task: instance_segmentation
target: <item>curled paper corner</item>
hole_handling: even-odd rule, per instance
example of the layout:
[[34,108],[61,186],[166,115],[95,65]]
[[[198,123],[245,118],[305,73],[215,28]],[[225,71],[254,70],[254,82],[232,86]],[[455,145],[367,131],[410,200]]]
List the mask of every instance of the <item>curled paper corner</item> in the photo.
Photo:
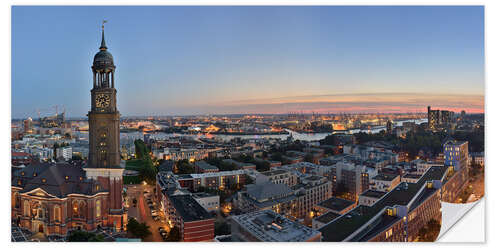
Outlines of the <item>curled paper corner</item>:
[[[469,203],[455,203],[441,202],[442,215],[441,228],[439,235],[437,238],[436,242],[484,242],[485,237],[484,234],[484,197],[477,201]],[[458,221],[467,216],[467,220],[465,224]],[[461,224],[459,230],[455,230],[454,225]],[[473,215],[467,214],[475,207]],[[473,225],[469,225],[469,220],[474,221]]]

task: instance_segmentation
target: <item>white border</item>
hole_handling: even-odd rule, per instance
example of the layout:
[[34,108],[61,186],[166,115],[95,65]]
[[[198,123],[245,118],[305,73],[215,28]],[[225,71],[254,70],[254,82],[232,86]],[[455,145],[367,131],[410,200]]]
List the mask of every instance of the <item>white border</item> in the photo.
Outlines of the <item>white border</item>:
[[[331,0],[299,1],[267,1],[263,0],[245,1],[230,0],[222,1],[196,0],[173,0],[169,1],[151,0],[145,2],[125,0],[89,1],[70,1],[66,0],[50,1],[9,1],[2,1],[2,33],[5,37],[1,42],[3,50],[1,67],[4,87],[1,92],[2,112],[1,132],[2,136],[2,150],[0,155],[2,162],[3,191],[4,204],[1,208],[3,218],[1,239],[9,249],[27,248],[28,246],[22,243],[15,244],[10,242],[10,206],[9,202],[10,192],[10,102],[11,47],[10,43],[11,25],[11,5],[151,5],[305,5],[485,5],[486,55],[486,87],[486,134],[486,197],[490,191],[496,193],[499,182],[494,178],[499,176],[498,163],[494,155],[498,150],[494,143],[500,139],[498,130],[499,116],[497,109],[500,105],[500,76],[499,52],[500,40],[499,36],[500,26],[500,5],[498,0],[468,1],[455,1],[447,0],[435,1],[431,0],[411,1],[407,0],[389,1],[335,1]],[[434,247],[441,247],[457,249],[469,249],[473,247],[495,247],[499,241],[499,237],[496,233],[498,218],[497,212],[499,207],[498,200],[493,194],[491,199],[485,200],[488,210],[486,237],[487,244],[480,245],[462,244],[408,244],[404,243],[394,244],[379,243],[375,244],[362,243],[346,244],[335,244],[327,243],[310,245],[310,244],[249,244],[205,244],[201,243],[191,244],[170,244],[138,243],[141,247],[182,248],[227,249],[232,248],[253,249],[257,247],[262,248],[300,248],[304,247],[325,248],[339,247],[350,249],[356,249],[368,247],[383,247],[389,249],[396,249],[402,246],[411,248]],[[107,247],[131,249],[139,247],[133,243],[119,244],[80,243],[82,244],[71,244],[70,248]],[[68,244],[30,244],[29,247],[42,248],[67,248]],[[454,226],[456,230],[459,226],[469,230],[475,230],[469,220],[464,220]],[[476,212],[478,205],[468,213],[476,216]]]

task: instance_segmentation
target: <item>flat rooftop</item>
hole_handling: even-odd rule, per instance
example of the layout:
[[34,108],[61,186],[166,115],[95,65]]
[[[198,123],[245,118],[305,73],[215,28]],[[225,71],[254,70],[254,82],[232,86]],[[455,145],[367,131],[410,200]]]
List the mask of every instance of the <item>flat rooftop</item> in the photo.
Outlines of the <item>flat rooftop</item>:
[[399,176],[395,174],[383,173],[381,174],[379,174],[372,178],[375,180],[387,181],[391,181],[398,177]]
[[334,211],[341,211],[348,207],[356,203],[353,201],[348,200],[340,198],[334,197],[331,198],[326,200],[319,203],[318,206],[324,207]]
[[232,220],[241,226],[245,231],[261,241],[270,242],[299,242],[306,241],[321,234],[318,230],[314,230],[299,223],[294,222],[270,210],[263,210],[232,217]]
[[388,193],[386,192],[375,190],[370,189],[368,190],[367,190],[361,194],[360,195],[360,196],[364,196],[374,198],[380,198],[386,194]]
[[281,174],[287,173],[288,171],[280,169],[276,169],[278,170],[272,170],[260,173],[266,176],[271,176]]
[[313,219],[315,220],[325,224],[330,222],[339,217],[340,216],[341,216],[340,214],[333,212],[328,212],[316,218]]
[[194,221],[211,219],[213,217],[190,195],[173,195],[168,197],[173,205],[175,209],[181,216],[184,222],[189,222]]
[[405,178],[417,179],[421,178],[422,175],[416,174],[408,174],[410,173],[406,174],[402,177]]

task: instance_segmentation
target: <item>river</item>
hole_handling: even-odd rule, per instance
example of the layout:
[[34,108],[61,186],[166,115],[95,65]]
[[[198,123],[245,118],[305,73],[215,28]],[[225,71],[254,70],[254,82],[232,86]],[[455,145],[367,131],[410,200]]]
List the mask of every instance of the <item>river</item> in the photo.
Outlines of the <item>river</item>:
[[[150,134],[152,138],[158,140],[162,140],[174,137],[180,137],[182,136],[196,138],[219,138],[225,141],[229,141],[235,138],[249,139],[274,138],[284,140],[290,135],[288,134],[255,135],[235,135],[213,134],[191,134],[173,133],[155,132]],[[337,133],[338,132],[326,133],[301,133],[289,130],[285,130],[290,133],[295,140],[310,141],[315,141],[323,139],[328,135]],[[120,135],[120,139],[122,143],[126,141],[131,142],[137,139],[143,139],[144,137],[142,132],[122,132]],[[377,126],[370,129],[351,129],[341,133],[355,134],[360,132],[371,133],[377,133],[386,129],[386,126]],[[414,122],[419,124],[427,122],[427,119],[418,119],[414,120],[404,120],[395,122],[394,126],[401,126],[405,122]],[[77,131],[76,135],[80,137],[88,139],[88,132],[83,132]]]

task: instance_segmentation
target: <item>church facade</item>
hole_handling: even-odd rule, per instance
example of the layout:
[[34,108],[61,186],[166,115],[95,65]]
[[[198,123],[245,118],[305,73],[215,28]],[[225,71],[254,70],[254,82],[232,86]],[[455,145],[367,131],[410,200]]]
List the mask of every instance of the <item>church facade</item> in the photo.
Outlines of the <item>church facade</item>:
[[123,204],[123,183],[122,179],[123,171],[119,151],[119,123],[120,115],[117,108],[115,83],[114,79],[115,67],[112,55],[107,49],[104,37],[104,25],[103,27],[101,45],[98,52],[94,57],[92,68],[93,76],[93,87],[91,91],[91,109],[88,114],[89,126],[89,157],[87,163],[82,166],[75,166],[68,163],[40,163],[32,164],[12,172],[11,204],[12,220],[15,224],[32,232],[38,232],[48,235],[65,236],[69,231],[78,229],[89,231],[95,230],[99,227],[109,228],[119,231],[125,230],[127,219]]

